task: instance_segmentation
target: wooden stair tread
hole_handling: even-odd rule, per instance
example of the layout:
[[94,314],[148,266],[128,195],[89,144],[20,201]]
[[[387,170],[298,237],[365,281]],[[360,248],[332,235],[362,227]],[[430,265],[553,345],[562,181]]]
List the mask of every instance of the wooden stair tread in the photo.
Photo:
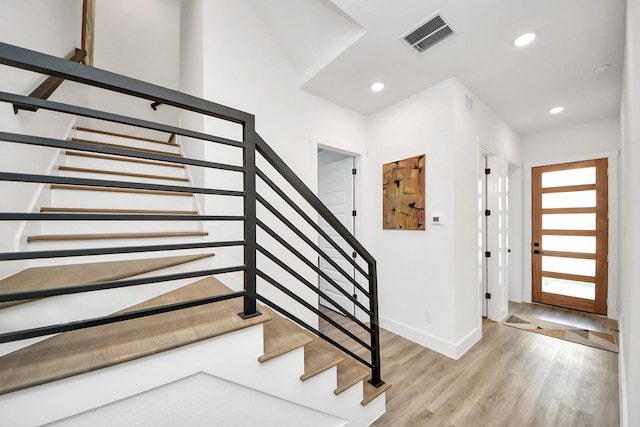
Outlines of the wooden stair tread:
[[172,196],[192,197],[193,193],[187,192],[182,192],[159,190],[149,190],[137,189],[121,188],[109,187],[87,186],[78,185],[56,184],[52,184],[51,189],[83,191],[91,191],[116,192],[142,194],[167,195]]
[[175,177],[160,175],[145,174],[129,172],[114,171],[110,170],[93,169],[76,167],[64,166],[60,166],[57,168],[61,171],[88,173],[101,174],[122,176],[153,179],[166,180],[176,181],[183,182],[188,182],[188,178],[180,177]]
[[178,168],[184,169],[186,167],[181,164],[172,163],[142,159],[138,159],[127,157],[123,157],[94,153],[74,151],[65,151],[65,155],[70,156],[81,157],[124,162],[143,164],[158,166]]
[[155,210],[133,209],[109,209],[87,208],[75,208],[53,207],[41,207],[40,212],[45,213],[49,212],[54,213],[54,212],[63,213],[88,213],[111,214],[148,214],[171,215],[197,215],[198,211],[170,210]]
[[260,306],[259,311],[265,313],[273,319],[264,325],[264,354],[257,359],[261,362],[265,362],[311,343],[312,339],[291,321],[280,316],[267,307]]
[[157,150],[145,148],[115,144],[85,139],[79,138],[71,138],[71,141],[75,142],[84,143],[109,147],[115,148],[132,150],[165,155],[178,157],[182,157],[181,154],[161,150]]
[[367,381],[363,381],[363,394],[364,398],[361,402],[361,405],[365,406],[372,401],[377,397],[391,388],[390,384],[386,383],[377,388]]
[[209,232],[191,231],[187,231],[183,232],[157,232],[135,233],[126,233],[82,234],[63,234],[41,235],[27,236],[27,242],[46,241],[57,241],[80,240],[93,240],[116,239],[154,238],[173,237],[182,237],[207,236]]
[[[245,320],[236,315],[243,310],[242,298],[229,300],[153,316],[63,333],[14,352],[0,358],[0,394],[8,393],[147,356],[265,322],[271,319],[267,313]],[[124,310],[123,312],[232,292],[215,278],[209,277]]]
[[143,141],[161,144],[177,146],[178,144],[174,142],[174,135],[172,134],[169,140],[165,141],[151,138],[142,137],[121,133],[84,127],[77,126],[73,128],[78,131],[92,133],[96,133],[105,135],[114,136]]
[[[214,254],[191,255],[117,261],[100,262],[81,264],[61,265],[29,268],[4,279],[0,280],[0,294],[7,294],[24,291],[40,290],[118,280],[165,268],[190,262],[214,256]],[[22,301],[1,303],[14,306]]]
[[345,360],[340,354],[334,351],[332,347],[319,338],[313,336],[312,342],[304,346],[304,363],[305,371],[299,378],[304,381],[339,364]]

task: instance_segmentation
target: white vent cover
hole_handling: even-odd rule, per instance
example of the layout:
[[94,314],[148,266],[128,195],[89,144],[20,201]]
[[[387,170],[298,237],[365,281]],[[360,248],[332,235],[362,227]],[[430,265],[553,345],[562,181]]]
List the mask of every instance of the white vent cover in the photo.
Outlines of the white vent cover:
[[450,25],[446,22],[440,14],[436,14],[420,25],[402,37],[410,46],[418,52],[422,53],[455,34]]

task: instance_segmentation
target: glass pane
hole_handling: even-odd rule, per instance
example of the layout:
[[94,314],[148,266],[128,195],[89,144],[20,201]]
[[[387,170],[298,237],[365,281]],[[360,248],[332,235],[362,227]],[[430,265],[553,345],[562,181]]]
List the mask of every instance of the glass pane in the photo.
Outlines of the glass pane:
[[585,207],[596,207],[596,190],[588,190],[586,191],[578,191],[554,193],[542,193],[542,209],[562,208]]
[[574,169],[542,173],[542,188],[588,184],[595,184],[596,180],[596,172],[595,167]]
[[596,230],[596,213],[589,213],[587,214],[542,214],[542,228],[546,230]]
[[544,271],[595,277],[596,269],[596,262],[592,259],[583,259],[558,257],[542,256],[542,270]]
[[542,237],[542,250],[567,252],[590,253],[592,254],[596,253],[596,236],[566,236],[544,235]]
[[595,300],[595,283],[566,280],[553,278],[543,277],[542,280],[542,291],[544,292],[581,298],[592,300]]

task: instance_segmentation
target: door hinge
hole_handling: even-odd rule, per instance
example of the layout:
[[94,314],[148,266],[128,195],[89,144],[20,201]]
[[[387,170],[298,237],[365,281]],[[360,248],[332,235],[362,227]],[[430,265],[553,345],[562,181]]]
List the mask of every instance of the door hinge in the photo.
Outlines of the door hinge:
[[358,169],[354,168],[352,170],[352,175],[356,175],[357,174],[357,170]]
[[491,299],[491,294],[487,292],[486,294],[485,292],[485,299]]
[[490,251],[486,251],[485,253],[485,257],[491,257],[491,253]]
[[488,210],[485,210],[484,214],[485,216],[489,216],[491,215],[491,211],[487,209]]
[[485,171],[485,175],[489,175],[491,173],[491,169],[490,168],[486,168]]
[[355,210],[352,211],[352,215],[354,218],[357,214],[357,211]]

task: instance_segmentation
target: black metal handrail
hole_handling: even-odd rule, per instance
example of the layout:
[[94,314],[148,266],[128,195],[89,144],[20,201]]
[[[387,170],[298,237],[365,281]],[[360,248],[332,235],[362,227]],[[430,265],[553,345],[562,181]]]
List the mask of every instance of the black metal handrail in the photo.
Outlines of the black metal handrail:
[[[220,170],[244,174],[242,191],[188,186],[165,185],[29,174],[0,172],[0,180],[8,181],[175,192],[187,194],[240,197],[244,200],[242,215],[173,215],[33,213],[0,212],[0,220],[40,220],[49,221],[102,220],[243,221],[243,239],[227,241],[64,250],[0,253],[0,260],[12,260],[128,253],[243,246],[244,260],[243,265],[147,278],[115,281],[4,295],[0,301],[12,301],[102,289],[134,286],[178,279],[242,271],[244,275],[244,291],[207,299],[188,302],[183,304],[206,304],[229,298],[244,297],[243,318],[259,315],[257,304],[260,300],[350,355],[371,369],[371,383],[378,387],[383,384],[380,374],[380,346],[378,316],[376,260],[256,132],[254,115],[156,85],[0,42],[0,63],[128,95],[239,124],[244,128],[242,142],[191,130],[92,109],[8,93],[0,92],[0,101],[31,109],[37,108],[178,135],[207,142],[234,147],[242,150],[242,166],[207,161],[125,149],[0,132],[0,140],[20,144],[36,145],[60,150],[67,149],[141,159],[145,159]],[[258,254],[349,317],[370,336],[368,344],[351,331],[343,327],[265,272],[257,268]],[[257,292],[257,278],[272,286],[293,301],[326,321],[372,355],[368,361],[324,334],[286,309]],[[283,226],[290,230],[315,252],[329,262],[369,303],[362,302],[344,290],[264,221],[258,218],[258,204],[270,211]],[[306,265],[312,273],[324,278],[366,315],[368,325],[343,308],[264,245],[258,242],[257,228],[266,232],[277,244],[277,251],[283,250]],[[277,210],[271,201],[257,191],[258,178],[273,190],[280,203],[287,205],[322,238],[326,240],[354,269],[353,275],[341,268],[310,238]],[[273,169],[305,203],[334,229],[350,250],[358,255],[360,262],[356,261],[287,195],[266,172],[255,167],[258,157],[269,164]],[[115,315],[0,335],[0,342],[43,335],[119,321],[119,315]],[[179,309],[177,304],[158,309],[163,312]],[[157,313],[150,310],[137,313],[140,317]],[[367,283],[362,285],[356,275]]]

